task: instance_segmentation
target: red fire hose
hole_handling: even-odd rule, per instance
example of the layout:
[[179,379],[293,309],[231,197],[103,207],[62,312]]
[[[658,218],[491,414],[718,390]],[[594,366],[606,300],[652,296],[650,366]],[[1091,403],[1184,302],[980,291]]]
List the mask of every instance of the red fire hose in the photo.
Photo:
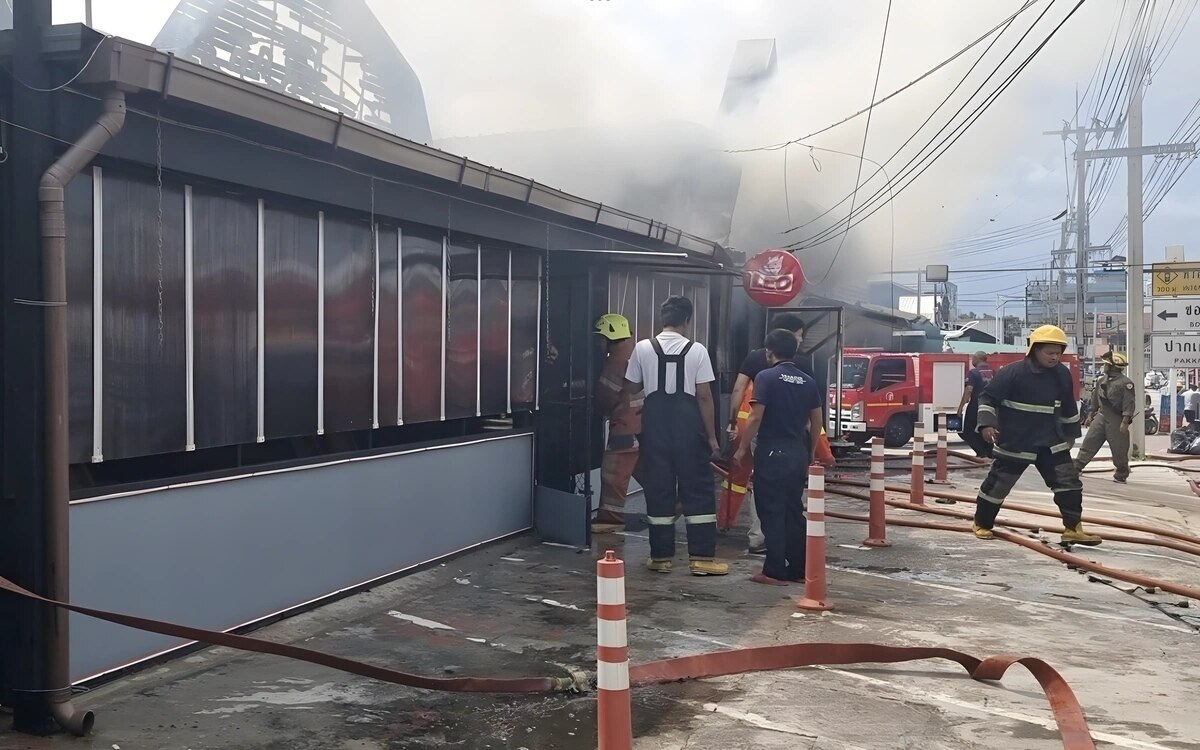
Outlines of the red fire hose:
[[[1040,684],[1048,700],[1062,738],[1064,750],[1095,750],[1086,719],[1073,691],[1060,674],[1041,659],[1003,655],[982,660],[961,652],[940,648],[894,647],[872,644],[807,643],[731,650],[655,661],[630,667],[630,685],[641,686],[748,672],[822,665],[845,665],[863,663],[894,663],[935,658],[949,659],[963,666],[973,680],[1000,680],[1010,666],[1018,663],[1026,667]],[[394,684],[441,691],[493,693],[531,693],[562,692],[586,689],[587,677],[580,673],[567,677],[491,678],[436,678],[407,673],[306,648],[85,607],[47,599],[0,577],[0,590],[85,615],[150,632],[241,650],[291,658]]]
[[[1084,515],[1083,520],[1092,524],[1148,533],[1186,543],[1192,547],[1183,548],[1165,544],[1159,540],[1147,540],[1130,537],[1126,538],[1110,537],[1119,541],[1135,541],[1139,543],[1157,544],[1193,554],[1200,555],[1200,537],[1160,527],[1092,516]],[[1012,510],[1043,516],[1058,517],[1058,511],[1023,504],[1006,502],[1003,507],[1007,510]],[[973,504],[976,498],[970,495],[928,489],[924,490],[927,496],[938,497]],[[869,487],[869,482],[849,479],[829,479],[826,484],[838,484],[857,487]],[[943,509],[922,507],[918,509],[943,515],[952,515],[965,518],[970,516]],[[909,487],[902,485],[885,485],[885,491],[907,493]],[[910,507],[907,503],[892,500],[887,502],[896,507]],[[1038,526],[1025,525],[1014,522],[1008,525],[1018,526],[1022,528],[1042,528]]]
[[[1141,586],[1159,588],[1164,591],[1200,601],[1200,590],[1096,563],[1079,556],[1052,548],[1038,541],[999,529],[992,529],[995,536],[1021,545],[1040,553],[1077,567]],[[918,528],[970,533],[972,529],[968,526],[889,517],[885,520],[891,525]],[[827,510],[825,515],[831,518],[868,523],[868,516],[840,513]],[[869,499],[858,493],[827,488],[826,492],[864,499]],[[904,508],[933,512],[940,509],[904,504]],[[1111,535],[1105,538],[1117,539]]]

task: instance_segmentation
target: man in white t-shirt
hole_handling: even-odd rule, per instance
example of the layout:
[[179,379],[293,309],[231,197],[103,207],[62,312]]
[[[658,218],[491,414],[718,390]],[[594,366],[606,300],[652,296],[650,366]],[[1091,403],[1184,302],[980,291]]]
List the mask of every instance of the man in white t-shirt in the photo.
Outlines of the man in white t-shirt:
[[626,375],[626,387],[631,394],[644,389],[639,477],[645,493],[651,552],[648,568],[657,572],[670,572],[675,551],[676,506],[681,504],[686,523],[691,573],[696,576],[725,575],[729,566],[715,561],[716,533],[716,498],[709,461],[719,455],[712,388],[715,377],[706,347],[687,339],[684,333],[692,318],[693,303],[684,296],[671,296],[660,305],[662,333],[636,344]]

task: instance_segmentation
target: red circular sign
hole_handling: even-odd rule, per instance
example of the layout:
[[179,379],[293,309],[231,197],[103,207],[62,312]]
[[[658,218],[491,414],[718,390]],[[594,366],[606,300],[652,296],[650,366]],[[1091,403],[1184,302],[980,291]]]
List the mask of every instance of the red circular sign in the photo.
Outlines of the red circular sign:
[[792,253],[777,248],[761,252],[747,261],[743,274],[743,285],[746,292],[755,302],[766,307],[782,306],[793,300],[800,292],[805,282],[805,277],[800,263]]

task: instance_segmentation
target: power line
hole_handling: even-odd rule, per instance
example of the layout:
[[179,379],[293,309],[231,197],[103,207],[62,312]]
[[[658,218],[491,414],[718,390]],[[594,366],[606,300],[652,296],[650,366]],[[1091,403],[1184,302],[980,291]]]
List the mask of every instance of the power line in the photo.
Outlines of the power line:
[[[983,112],[1001,95],[1047,45],[1086,0],[1079,0],[1071,10],[1050,33],[1002,83],[999,88],[994,91],[961,123],[955,128],[958,132],[952,136],[948,136],[935,146],[935,150],[941,148],[939,152],[930,156],[915,158],[904,168],[910,172],[896,179],[908,178],[907,182],[899,187],[885,203],[908,187],[953,146],[956,141],[981,117]],[[790,244],[788,248],[807,249],[828,241],[831,237],[830,232],[837,230],[832,227],[809,237]],[[877,205],[868,212],[866,207],[877,201],[878,192],[858,210],[867,213],[855,222],[850,214],[844,220],[851,226],[855,226],[868,218],[881,208],[883,203]],[[1001,63],[1007,60],[1033,28],[1031,26]],[[926,163],[914,174],[910,173],[917,168],[911,165],[923,158]],[[999,66],[988,78],[990,79],[999,70]],[[959,113],[966,108],[965,103]],[[976,93],[984,87],[980,86]]]
[[[886,46],[887,33],[890,21],[890,14],[892,7],[892,0],[888,0],[888,5],[885,17],[885,23],[883,29],[876,73],[870,101],[874,101],[877,92],[882,66],[882,62]],[[867,115],[862,144],[860,152],[854,192],[851,197],[851,214],[854,209],[854,203],[861,179],[863,161],[868,140],[870,125],[874,108],[872,106]],[[822,283],[828,276],[835,264],[849,232],[849,225],[828,267],[817,284]]]
[[1008,24],[1039,0],[1028,0],[1018,10],[966,46],[920,76],[865,108],[839,121],[808,134],[792,140],[767,146],[738,149],[727,149],[725,153],[743,153],[778,150],[804,141],[833,129],[854,119],[884,103],[940,70],[982,42],[1000,29]]
[[[970,67],[951,90],[904,142],[884,161],[881,167],[891,163],[920,133],[932,120],[936,114],[942,110],[954,95],[963,85],[1003,35],[1004,31],[998,36],[992,40],[978,58],[974,61]],[[839,206],[848,201],[852,197],[848,194],[836,203],[821,213],[809,220],[803,223],[785,230],[781,233],[786,234],[814,223],[830,213]],[[934,138],[941,134],[949,124],[962,111],[961,107],[940,130],[934,134]],[[836,232],[841,223],[840,220],[823,231],[829,231],[831,236]],[[1045,10],[1038,16],[1033,25],[1036,25],[1045,15],[1055,0],[1051,0],[1051,5],[1047,5]],[[930,145],[928,143],[918,151],[918,155],[922,153]],[[969,101],[978,93],[980,89],[976,89],[967,100]],[[868,182],[878,175],[878,171],[867,179]],[[901,170],[905,169],[914,162],[910,160]],[[876,194],[872,196],[872,200],[882,192],[876,190]],[[887,178],[889,186],[892,181],[891,178]],[[1005,23],[1011,24],[1011,19]],[[993,74],[989,74],[989,79],[995,72],[993,70]]]

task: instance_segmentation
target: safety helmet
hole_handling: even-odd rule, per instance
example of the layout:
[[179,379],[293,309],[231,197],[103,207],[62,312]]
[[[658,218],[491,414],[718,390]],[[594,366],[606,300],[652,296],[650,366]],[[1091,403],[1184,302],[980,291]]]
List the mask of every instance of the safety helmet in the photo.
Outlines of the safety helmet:
[[612,341],[616,341],[632,337],[628,321],[624,316],[618,314],[608,313],[600,317],[596,322],[594,329],[595,333],[599,334]]
[[1056,326],[1052,325],[1043,325],[1032,331],[1027,340],[1027,355],[1031,354],[1035,345],[1040,344],[1054,344],[1061,345],[1065,350],[1069,343],[1066,335],[1064,331]]
[[1108,364],[1120,368],[1127,367],[1129,363],[1128,357],[1124,354],[1118,352],[1110,351],[1102,355],[1102,360]]

